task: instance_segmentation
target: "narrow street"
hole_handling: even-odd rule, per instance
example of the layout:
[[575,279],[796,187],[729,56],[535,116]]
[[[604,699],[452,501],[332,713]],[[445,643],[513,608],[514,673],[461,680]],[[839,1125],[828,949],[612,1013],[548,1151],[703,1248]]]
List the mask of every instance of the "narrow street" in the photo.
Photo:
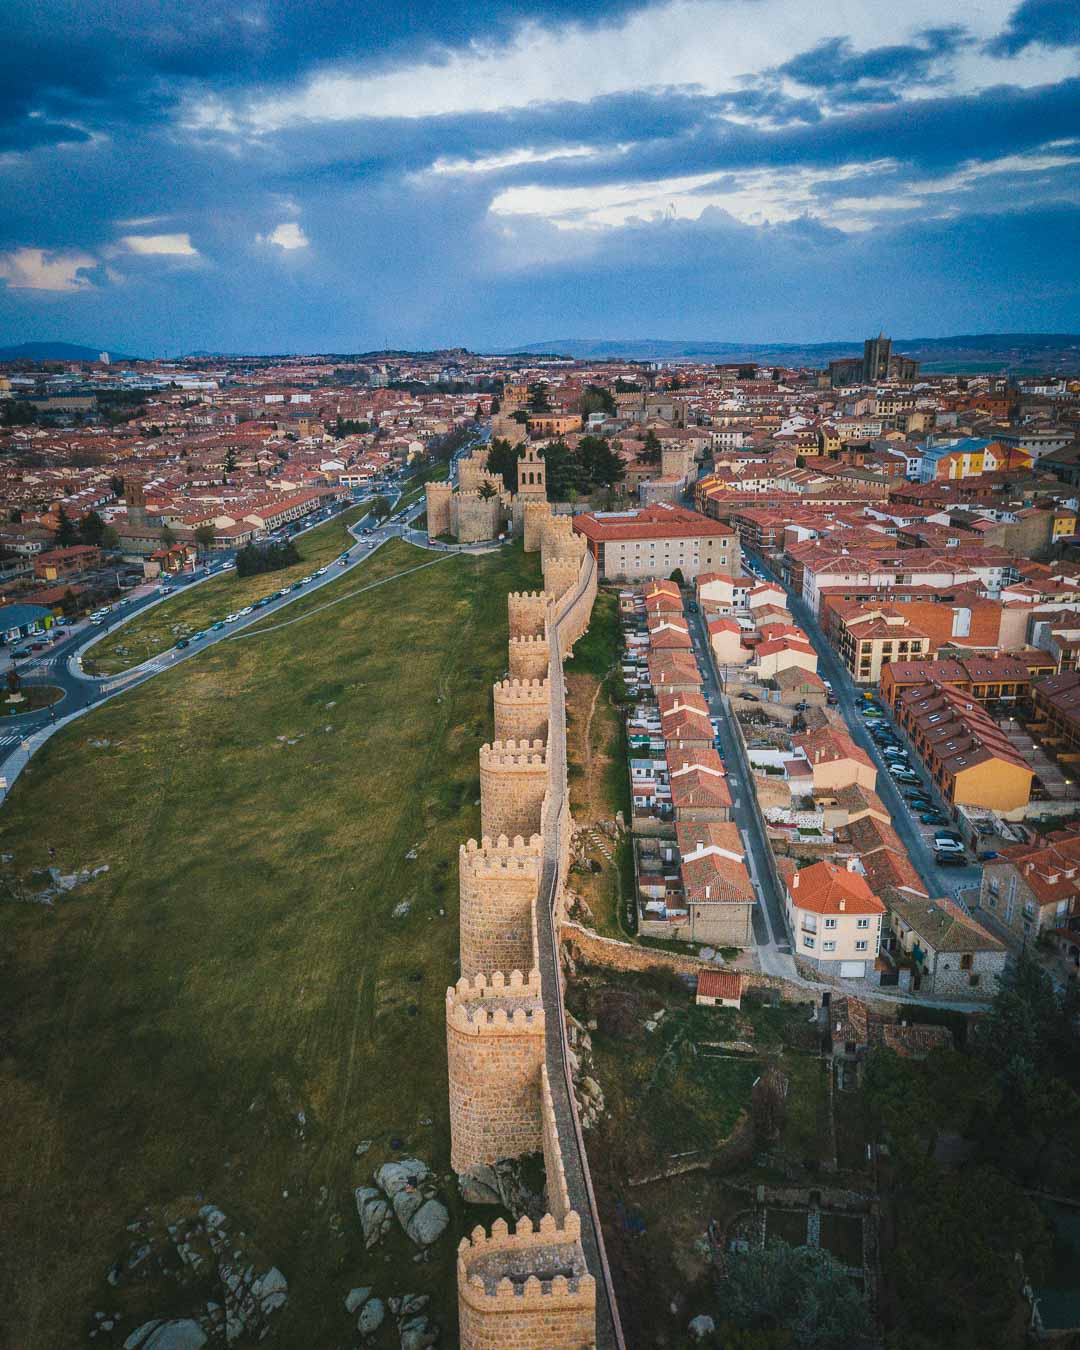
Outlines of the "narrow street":
[[[816,618],[800,594],[784,584],[779,574],[764,558],[747,550],[747,557],[772,580],[783,586],[788,598],[788,606],[796,622],[807,634],[818,655],[818,673],[832,684],[839,710],[855,743],[869,755],[877,768],[877,793],[890,812],[893,826],[905,847],[930,896],[957,898],[957,892],[979,885],[982,869],[977,864],[945,869],[938,866],[880,752],[856,708],[863,702],[861,692],[840,660]],[[911,755],[913,768],[934,799],[941,801],[916,755]],[[892,726],[890,711],[885,710]]]
[[684,610],[703,682],[703,692],[712,716],[717,720],[721,749],[732,798],[732,817],[740,832],[746,851],[747,866],[758,900],[753,915],[754,934],[762,969],[766,973],[794,979],[795,967],[788,936],[783,899],[777,888],[772,870],[768,864],[769,846],[752,799],[754,787],[738,743],[738,733],[732,724],[732,715],[725,701],[712,657],[705,620],[701,612],[691,613]]

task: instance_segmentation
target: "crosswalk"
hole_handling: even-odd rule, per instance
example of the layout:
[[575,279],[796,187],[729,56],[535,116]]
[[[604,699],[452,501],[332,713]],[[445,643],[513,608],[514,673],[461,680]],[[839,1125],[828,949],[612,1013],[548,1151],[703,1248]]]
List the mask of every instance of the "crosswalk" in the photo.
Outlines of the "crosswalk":
[[20,673],[36,672],[65,667],[68,659],[66,656],[36,658],[19,667]]
[[5,733],[0,733],[0,748],[9,748],[17,745],[21,743],[23,736],[19,733]]

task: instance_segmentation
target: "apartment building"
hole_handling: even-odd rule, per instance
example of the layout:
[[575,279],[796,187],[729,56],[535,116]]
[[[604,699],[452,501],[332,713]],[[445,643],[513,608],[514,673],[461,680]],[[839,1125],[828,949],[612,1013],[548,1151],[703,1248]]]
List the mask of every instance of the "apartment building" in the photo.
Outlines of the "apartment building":
[[896,703],[896,718],[947,803],[988,808],[1008,817],[1022,818],[1029,801],[1034,772],[987,713],[969,695],[953,687],[931,682],[902,691]]
[[1038,733],[1040,741],[1059,755],[1080,755],[1080,671],[1073,669],[1037,682],[1032,686],[1031,695],[1036,721],[1032,729]]
[[1032,685],[1032,677],[1029,667],[1016,656],[1000,656],[922,661],[897,659],[882,667],[880,674],[880,692],[884,701],[895,708],[899,706],[901,695],[907,690],[920,687],[928,682],[955,689],[979,705],[1000,702],[1014,704],[1029,697]]
[[915,623],[898,607],[863,605],[853,602],[840,602],[831,607],[831,636],[837,651],[856,683],[876,686],[880,681],[882,669],[894,660],[917,661],[933,655],[930,636]]

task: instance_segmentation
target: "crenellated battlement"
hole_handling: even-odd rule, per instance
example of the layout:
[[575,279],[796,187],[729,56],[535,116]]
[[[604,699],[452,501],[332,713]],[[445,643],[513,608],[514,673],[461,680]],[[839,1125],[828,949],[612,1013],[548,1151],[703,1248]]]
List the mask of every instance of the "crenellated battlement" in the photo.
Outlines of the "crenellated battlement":
[[[543,549],[544,590],[508,594],[510,676],[493,686],[494,736],[480,748],[481,840],[470,839],[459,848],[461,978],[445,992],[452,1168],[460,1173],[541,1150],[544,1160],[548,1212],[537,1225],[524,1216],[512,1228],[500,1219],[487,1232],[479,1227],[459,1245],[457,1269],[461,1350],[594,1350],[599,1336],[596,1275],[607,1266],[590,1271],[594,1244],[601,1241],[596,1214],[589,1207],[589,1238],[583,1247],[581,1218],[571,1206],[568,1170],[580,1167],[572,1120],[567,1133],[565,1084],[548,1081],[548,1036],[564,1036],[559,985],[545,988],[540,963],[548,930],[546,866],[552,861],[551,885],[556,896],[567,867],[571,826],[560,718],[551,700],[561,672],[561,659],[586,629],[597,585],[583,586],[587,553],[570,517],[554,517],[543,495],[542,462],[533,450],[525,481],[535,492],[528,501],[515,500],[515,518],[525,521],[526,543]],[[606,1310],[614,1306],[605,1274]],[[553,727],[561,739],[548,747]],[[556,633],[561,651],[551,653]]]
[[456,1000],[463,1003],[494,999],[518,998],[539,999],[541,994],[541,979],[539,970],[534,968],[525,973],[515,969],[508,975],[501,971],[494,972],[490,975],[480,974],[471,978],[463,976],[448,990],[448,997],[452,994]]
[[515,637],[544,635],[550,609],[556,597],[545,590],[534,592],[510,592],[507,597],[508,609],[509,631],[511,638]]
[[496,740],[522,739],[529,740],[541,739],[546,741],[550,716],[550,684],[548,680],[537,678],[522,680],[513,678],[496,683],[493,688],[494,716],[494,728]]
[[550,660],[550,649],[546,630],[544,635],[515,637],[510,637],[508,647],[510,677],[527,678],[546,678]]
[[528,770],[537,766],[546,766],[546,746],[544,741],[539,739],[527,740],[519,740],[511,739],[482,744],[479,753],[481,769],[498,767],[511,770],[517,768]]
[[535,876],[542,850],[542,837],[538,834],[534,834],[527,839],[520,835],[510,839],[504,834],[495,839],[485,835],[480,842],[471,838],[459,847],[459,869],[479,879],[502,879],[509,873],[521,872]]
[[504,1220],[494,1222],[489,1236],[481,1226],[459,1244],[457,1266],[462,1350],[542,1350],[546,1347],[566,1347],[581,1350],[595,1343],[596,1282],[587,1270],[581,1244],[581,1226],[577,1213],[569,1212],[561,1225],[548,1213],[536,1226],[526,1217],[519,1218],[512,1234]]

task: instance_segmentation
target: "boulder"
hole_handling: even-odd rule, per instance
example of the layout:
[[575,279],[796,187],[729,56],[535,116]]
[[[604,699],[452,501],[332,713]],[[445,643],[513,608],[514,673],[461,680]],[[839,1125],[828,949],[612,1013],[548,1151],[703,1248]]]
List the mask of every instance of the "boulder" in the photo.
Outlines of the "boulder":
[[458,1181],[461,1194],[467,1204],[497,1205],[502,1203],[498,1176],[492,1166],[481,1164],[474,1167],[468,1172],[459,1175]]
[[370,1298],[372,1291],[372,1287],[356,1287],[350,1291],[345,1300],[345,1306],[348,1313],[354,1313]]
[[143,1325],[130,1335],[124,1343],[124,1350],[200,1350],[207,1343],[207,1336],[198,1323],[190,1319],[166,1320],[156,1319]]
[[376,1188],[357,1188],[355,1193],[356,1205],[364,1236],[365,1246],[369,1249],[375,1246],[387,1233],[391,1225],[390,1208],[385,1198]]
[[385,1306],[379,1298],[372,1298],[364,1304],[356,1324],[361,1335],[366,1336],[372,1335],[381,1325],[385,1317]]
[[426,1181],[430,1174],[428,1167],[417,1158],[406,1158],[396,1161],[387,1163],[378,1169],[374,1175],[375,1182],[391,1199],[400,1191],[409,1186],[418,1187]]
[[424,1201],[404,1226],[406,1232],[412,1241],[421,1246],[429,1246],[441,1236],[449,1224],[449,1214],[447,1209],[437,1198]]
[[715,1323],[711,1316],[703,1314],[697,1316],[689,1323],[688,1332],[695,1340],[701,1341],[715,1332]]
[[252,1283],[252,1295],[258,1300],[263,1314],[268,1314],[283,1306],[287,1299],[288,1284],[286,1278],[278,1268],[272,1267],[266,1274]]
[[426,1316],[421,1315],[407,1320],[399,1324],[400,1341],[401,1350],[425,1350],[435,1344],[438,1338],[438,1330],[429,1321]]

